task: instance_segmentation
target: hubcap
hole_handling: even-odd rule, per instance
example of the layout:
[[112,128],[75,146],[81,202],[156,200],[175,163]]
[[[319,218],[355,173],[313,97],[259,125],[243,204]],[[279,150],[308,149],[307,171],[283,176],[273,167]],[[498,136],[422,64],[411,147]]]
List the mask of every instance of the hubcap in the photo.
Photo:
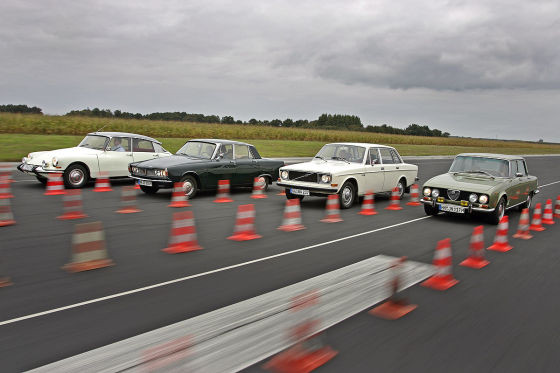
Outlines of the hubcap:
[[188,180],[184,182],[183,183],[183,189],[186,196],[189,197],[191,196],[194,190],[194,186],[192,182]]
[[74,185],[78,185],[82,183],[84,179],[84,173],[79,169],[72,169],[69,175],[69,179],[70,183]]
[[350,187],[345,187],[347,188],[344,188],[341,195],[342,197],[342,203],[345,205],[343,206],[348,206],[349,204],[352,200],[352,191]]
[[500,219],[504,216],[504,210],[505,212],[503,200],[498,206],[499,215]]
[[526,208],[530,209],[532,202],[532,198],[530,195],[527,197]]
[[399,194],[399,198],[400,196],[401,198],[404,193],[404,187],[402,183],[400,181],[397,185],[398,190]]

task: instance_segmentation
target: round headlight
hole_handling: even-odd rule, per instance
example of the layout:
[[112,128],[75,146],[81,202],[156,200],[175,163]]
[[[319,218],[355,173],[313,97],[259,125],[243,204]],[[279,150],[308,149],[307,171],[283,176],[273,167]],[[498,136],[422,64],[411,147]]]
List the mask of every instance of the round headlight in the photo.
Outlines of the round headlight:
[[481,195],[479,198],[479,202],[483,204],[486,204],[488,201],[488,196],[486,195]]
[[473,193],[472,192],[469,196],[469,200],[471,203],[475,203],[476,202],[478,197],[477,194]]
[[424,196],[429,196],[431,193],[431,189],[429,188],[424,188],[423,191]]
[[282,171],[281,174],[281,178],[284,179],[288,179],[288,171]]
[[432,196],[432,197],[436,198],[438,197],[440,193],[438,189],[433,189],[431,194]]
[[22,163],[26,163],[27,162],[27,158],[25,157],[23,157],[21,161]]
[[331,180],[331,176],[329,175],[322,175],[321,177],[321,181],[324,183],[329,183]]
[[52,165],[56,167],[58,165],[58,161],[56,157],[53,157],[52,160]]

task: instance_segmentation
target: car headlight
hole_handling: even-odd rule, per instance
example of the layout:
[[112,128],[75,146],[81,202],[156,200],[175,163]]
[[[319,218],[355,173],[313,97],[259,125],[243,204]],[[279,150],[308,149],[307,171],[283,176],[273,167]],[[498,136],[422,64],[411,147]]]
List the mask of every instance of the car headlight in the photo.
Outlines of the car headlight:
[[331,175],[328,175],[326,174],[321,176],[321,182],[324,183],[330,183],[331,179]]
[[285,180],[289,179],[288,178],[288,171],[285,171],[285,170],[281,172],[281,178]]
[[431,189],[427,187],[423,189],[423,192],[424,196],[430,196],[431,192]]
[[481,195],[479,198],[479,202],[482,204],[486,204],[488,201],[488,196],[486,195]]
[[471,203],[475,203],[476,202],[478,198],[477,194],[473,193],[472,192],[469,196],[469,200]]
[[437,189],[433,189],[431,193],[431,194],[433,198],[437,198],[440,194],[439,190]]
[[168,174],[167,169],[163,169],[165,170],[154,170],[154,174],[157,176],[162,177],[167,177]]
[[52,160],[52,165],[56,167],[57,165],[58,167],[58,163],[59,163],[57,158],[55,157],[53,157]]
[[44,159],[42,162],[42,166],[43,168],[47,168],[49,166],[48,161],[47,163]]
[[27,158],[25,157],[23,157],[21,161],[23,163],[27,163]]

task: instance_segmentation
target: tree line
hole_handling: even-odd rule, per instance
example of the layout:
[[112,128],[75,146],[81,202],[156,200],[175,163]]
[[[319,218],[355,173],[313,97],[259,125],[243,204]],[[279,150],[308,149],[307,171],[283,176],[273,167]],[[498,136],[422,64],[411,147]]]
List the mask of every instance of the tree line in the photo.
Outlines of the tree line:
[[35,106],[31,107],[30,107],[26,105],[17,105],[9,104],[7,105],[0,105],[0,112],[16,113],[33,114],[38,114],[42,115],[42,109]]

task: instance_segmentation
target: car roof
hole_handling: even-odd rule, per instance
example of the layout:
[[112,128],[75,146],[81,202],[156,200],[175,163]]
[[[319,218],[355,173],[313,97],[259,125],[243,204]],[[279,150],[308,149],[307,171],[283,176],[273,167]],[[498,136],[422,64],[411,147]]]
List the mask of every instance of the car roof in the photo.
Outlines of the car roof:
[[160,144],[161,144],[161,142],[153,138],[147,136],[124,132],[90,132],[92,133],[88,133],[88,135],[98,135],[112,137],[130,137],[137,138],[154,142]]
[[191,139],[187,141],[197,141],[214,143],[227,144],[234,144],[243,145],[254,146],[251,144],[232,140],[218,139],[200,139],[196,138],[198,139]]
[[463,153],[456,155],[459,156],[469,156],[476,157],[491,158],[507,160],[520,160],[524,159],[523,157],[516,155],[492,154],[494,153]]
[[348,145],[353,146],[372,147],[377,147],[390,148],[394,148],[389,146],[384,145],[369,143],[364,143],[346,142],[337,142],[335,143],[329,143],[331,144]]

